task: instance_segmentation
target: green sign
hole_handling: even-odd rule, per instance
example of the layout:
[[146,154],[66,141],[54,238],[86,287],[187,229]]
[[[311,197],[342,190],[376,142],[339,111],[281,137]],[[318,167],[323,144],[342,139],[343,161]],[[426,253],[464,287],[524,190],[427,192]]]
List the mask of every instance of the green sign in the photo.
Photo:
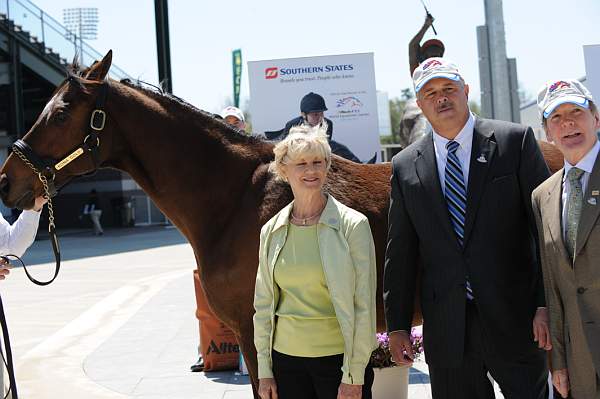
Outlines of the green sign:
[[237,49],[232,51],[233,80],[233,98],[234,106],[239,108],[240,87],[242,70],[242,60],[241,49]]

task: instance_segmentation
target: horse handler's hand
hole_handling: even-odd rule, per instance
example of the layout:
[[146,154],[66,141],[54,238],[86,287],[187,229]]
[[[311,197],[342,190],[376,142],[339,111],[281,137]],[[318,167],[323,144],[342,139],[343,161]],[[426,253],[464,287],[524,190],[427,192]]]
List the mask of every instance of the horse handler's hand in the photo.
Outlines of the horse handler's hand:
[[0,258],[0,280],[4,280],[9,274],[12,267],[10,265],[4,258]]
[[337,399],[361,399],[362,395],[362,385],[353,385],[349,384],[341,383],[338,389]]
[[548,350],[552,349],[550,334],[548,325],[549,323],[548,311],[546,307],[542,307],[537,309],[536,313],[533,320],[533,329],[534,341],[538,343],[538,347],[542,349]]
[[37,212],[41,211],[41,210],[46,202],[47,204],[48,199],[43,197],[44,196],[40,196],[35,199],[33,210]]
[[274,378],[260,378],[259,381],[259,385],[258,392],[261,399],[278,399],[277,388],[276,383]]
[[552,381],[554,386],[558,391],[563,398],[567,398],[570,387],[569,386],[569,380],[568,373],[567,369],[560,369],[552,371]]
[[413,362],[414,358],[414,354],[412,346],[410,339],[409,333],[405,331],[394,331],[389,334],[389,339],[390,351],[392,356],[392,360],[399,365],[407,365],[411,366]]

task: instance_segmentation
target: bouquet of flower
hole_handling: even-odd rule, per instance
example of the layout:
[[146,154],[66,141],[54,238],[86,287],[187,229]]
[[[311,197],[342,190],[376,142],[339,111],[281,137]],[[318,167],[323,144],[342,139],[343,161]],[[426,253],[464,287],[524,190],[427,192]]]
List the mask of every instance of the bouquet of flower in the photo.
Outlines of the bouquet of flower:
[[[388,334],[384,332],[385,333],[377,333],[376,335],[378,343],[378,347],[373,351],[370,362],[373,367],[379,368],[392,367],[397,365],[392,359],[389,347],[389,338]],[[416,361],[423,352],[423,339],[421,329],[418,327],[412,327],[410,337],[415,358]]]

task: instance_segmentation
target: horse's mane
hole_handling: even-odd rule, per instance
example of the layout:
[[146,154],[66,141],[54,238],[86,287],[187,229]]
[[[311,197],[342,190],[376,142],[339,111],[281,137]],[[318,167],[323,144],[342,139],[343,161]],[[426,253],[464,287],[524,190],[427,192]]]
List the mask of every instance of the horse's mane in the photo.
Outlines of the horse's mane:
[[[207,123],[209,130],[216,129],[233,144],[252,144],[267,143],[262,137],[254,135],[248,135],[239,129],[228,124],[218,115],[202,110],[189,103],[180,97],[164,91],[159,87],[138,79],[134,81],[130,79],[123,79],[119,81],[108,79],[108,84],[121,84],[134,90],[150,98],[171,109],[175,112],[190,113],[194,116],[200,118]],[[67,68],[67,79],[73,81],[81,82],[84,78],[87,72],[92,67],[82,68],[76,55],[73,61]]]
[[260,137],[246,134],[241,130],[226,123],[223,119],[212,113],[200,109],[189,103],[180,97],[164,91],[158,87],[140,80],[134,81],[127,79],[122,79],[119,83],[135,90],[157,101],[162,104],[169,105],[175,105],[175,107],[171,107],[179,112],[183,111],[191,114],[197,117],[201,118],[209,124],[209,128],[216,128],[228,138],[233,143],[262,143],[265,141]]

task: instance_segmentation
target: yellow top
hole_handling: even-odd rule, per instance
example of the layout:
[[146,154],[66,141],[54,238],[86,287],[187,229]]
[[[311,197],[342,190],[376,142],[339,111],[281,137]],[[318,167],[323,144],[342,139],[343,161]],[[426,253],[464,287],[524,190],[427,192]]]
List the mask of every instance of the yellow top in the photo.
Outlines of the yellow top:
[[300,227],[290,223],[288,235],[274,268],[274,281],[280,292],[279,300],[275,313],[277,317],[274,334],[273,349],[281,353],[294,356],[311,357],[327,356],[344,353],[344,342],[324,274],[317,236],[317,226]]
[[[365,368],[369,361],[373,350],[377,348],[376,333],[376,312],[375,308],[376,280],[375,248],[368,220],[363,214],[342,204],[329,194],[328,201],[317,226],[318,246],[323,270],[331,299],[344,340],[344,352],[342,368],[342,383],[363,385]],[[273,271],[281,251],[287,240],[290,214],[293,206],[293,201],[269,220],[261,229],[259,252],[259,262],[256,279],[254,302],[254,342],[257,350],[258,370],[258,378],[273,378],[271,354],[276,323],[276,308],[279,303],[280,290],[274,282]]]

